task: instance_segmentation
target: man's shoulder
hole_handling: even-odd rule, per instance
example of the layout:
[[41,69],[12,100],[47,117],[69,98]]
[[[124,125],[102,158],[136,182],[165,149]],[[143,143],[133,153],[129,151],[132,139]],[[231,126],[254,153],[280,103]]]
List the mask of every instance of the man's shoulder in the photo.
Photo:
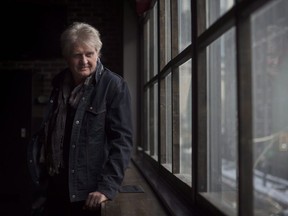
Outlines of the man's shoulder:
[[102,77],[103,79],[107,79],[108,82],[108,80],[110,81],[118,83],[120,82],[124,82],[124,78],[120,75],[112,71],[107,68],[105,68],[103,72]]

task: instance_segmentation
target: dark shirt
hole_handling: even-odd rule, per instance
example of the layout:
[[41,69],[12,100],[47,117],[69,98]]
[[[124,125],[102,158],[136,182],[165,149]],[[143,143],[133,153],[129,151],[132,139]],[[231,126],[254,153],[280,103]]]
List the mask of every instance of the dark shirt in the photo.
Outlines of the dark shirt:
[[63,149],[64,166],[67,170],[69,163],[69,148],[71,136],[72,127],[73,123],[73,120],[75,115],[76,109],[71,106],[68,103],[67,108],[67,114],[65,128],[64,140]]

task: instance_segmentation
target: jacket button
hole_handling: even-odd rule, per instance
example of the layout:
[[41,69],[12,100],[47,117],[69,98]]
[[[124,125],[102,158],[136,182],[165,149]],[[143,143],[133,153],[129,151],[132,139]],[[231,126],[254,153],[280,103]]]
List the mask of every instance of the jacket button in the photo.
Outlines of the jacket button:
[[55,102],[51,99],[50,102],[51,103]]
[[74,175],[75,171],[73,168],[71,171]]
[[94,108],[91,106],[88,108],[91,110]]
[[75,149],[76,147],[76,145],[72,145],[72,148]]
[[80,123],[79,119],[78,121],[77,119],[75,123],[78,125]]
[[72,198],[75,199],[76,197],[76,195],[72,195]]

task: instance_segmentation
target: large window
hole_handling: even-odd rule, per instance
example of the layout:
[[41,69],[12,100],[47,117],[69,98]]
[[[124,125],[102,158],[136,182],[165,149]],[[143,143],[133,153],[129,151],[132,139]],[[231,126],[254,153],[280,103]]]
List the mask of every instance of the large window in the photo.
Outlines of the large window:
[[[147,16],[144,26],[144,57],[147,58],[144,62],[149,71],[145,71],[146,75],[144,86],[145,92],[149,92],[145,107],[145,116],[148,118],[145,130],[149,133],[145,136],[149,136],[146,151],[152,158],[159,162],[167,170],[174,175],[184,183],[190,186],[192,185],[192,125],[192,111],[191,107],[192,79],[192,64],[189,51],[174,67],[167,68],[167,65],[173,63],[172,56],[176,56],[188,47],[191,43],[191,4],[189,0],[173,1],[167,0],[163,0],[155,3]],[[157,21],[159,19],[160,39],[159,44],[157,38]],[[157,20],[157,11],[160,10],[160,18]],[[159,64],[155,55],[160,57]],[[146,51],[148,44],[150,44],[149,51]],[[158,47],[160,47],[160,51],[158,53]],[[158,143],[160,140],[160,147]]]
[[259,216],[288,216],[288,117],[287,113],[288,106],[288,0],[282,0],[159,0],[151,1],[151,6],[143,20],[143,52],[141,61],[144,66],[141,72],[143,76],[144,105],[142,110],[145,117],[142,121],[144,142],[139,150],[152,165],[157,176],[151,181],[157,191],[167,186],[174,193],[173,202],[161,191],[160,196],[175,215],[184,215],[196,206],[204,215]]
[[[207,121],[207,142],[198,147],[206,154],[199,165],[199,170],[204,168],[207,171],[199,173],[199,186],[201,194],[224,211],[229,212],[234,215],[237,211],[238,184],[237,181],[237,150],[238,146],[237,127],[237,119],[236,66],[236,56],[234,51],[236,46],[235,35],[235,27],[225,33],[206,48],[206,56],[202,57],[206,59],[207,64],[206,68],[207,84],[207,99],[206,103],[207,111],[206,117]],[[205,178],[205,182],[200,180]]]
[[287,11],[288,7],[288,1],[283,0],[279,0],[271,3],[255,12],[251,18],[252,71],[253,79],[253,159],[254,183],[253,187],[254,191],[254,211],[255,215],[280,215],[288,212],[288,196],[287,192],[288,184],[288,117],[287,113],[288,107],[288,19]]

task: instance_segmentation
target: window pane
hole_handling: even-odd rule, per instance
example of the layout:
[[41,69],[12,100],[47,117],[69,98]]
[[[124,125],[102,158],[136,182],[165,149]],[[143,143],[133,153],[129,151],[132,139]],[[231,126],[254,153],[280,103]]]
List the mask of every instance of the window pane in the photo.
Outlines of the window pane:
[[145,125],[146,139],[144,143],[144,148],[145,152],[149,154],[150,150],[150,144],[149,146],[150,140],[150,113],[149,106],[150,108],[149,92],[150,92],[148,88],[144,93],[144,97],[145,101],[144,100],[145,106],[144,113],[145,119],[144,121]]
[[254,214],[258,216],[279,215],[288,215],[288,120],[287,112],[288,108],[288,16],[288,0],[279,0],[273,1],[268,5],[256,12],[251,18],[252,53],[253,85],[253,136],[254,140],[253,144],[254,166]]
[[178,12],[179,28],[178,32],[179,42],[178,46],[179,48],[179,53],[187,47],[191,42],[191,1],[189,0],[179,0],[178,3]]
[[165,0],[165,54],[166,52],[165,59],[165,63],[167,64],[171,59],[171,5],[170,0]]
[[166,121],[165,128],[165,152],[165,162],[163,165],[164,167],[170,171],[172,171],[172,86],[171,73],[169,73],[165,78],[165,117]]
[[192,137],[191,133],[192,131],[191,126],[192,122],[191,99],[191,59],[179,67],[179,121],[180,129],[179,127],[180,147],[180,173],[176,175],[183,181],[187,184],[191,186],[192,181],[191,180],[191,168],[192,146]]
[[152,155],[151,155],[154,159],[158,161],[158,83],[156,83],[153,87],[153,99],[154,97],[153,104],[153,144],[154,150]]
[[150,43],[150,29],[149,20],[147,20],[147,21],[144,25],[144,45],[143,43],[144,49],[144,82],[145,82],[149,81],[149,77],[150,61],[149,47]]
[[231,8],[234,4],[234,0],[206,0],[206,26],[207,28],[211,25],[220,17]]
[[158,72],[158,17],[157,8],[157,4],[156,2],[151,12],[151,22],[150,20],[151,26],[150,25],[151,31],[151,40],[150,49],[151,57],[150,66],[150,70],[151,78],[155,76]]
[[149,102],[150,100],[149,113],[149,152],[146,152],[156,160],[158,160],[158,83],[155,83],[150,89]]
[[236,215],[237,211],[237,195],[238,186],[236,172],[237,174],[237,150],[238,146],[237,119],[237,113],[236,74],[235,39],[235,29],[233,28],[227,32],[211,44],[207,49],[207,122],[207,183],[206,187],[207,193],[203,193],[204,196],[228,215]]

